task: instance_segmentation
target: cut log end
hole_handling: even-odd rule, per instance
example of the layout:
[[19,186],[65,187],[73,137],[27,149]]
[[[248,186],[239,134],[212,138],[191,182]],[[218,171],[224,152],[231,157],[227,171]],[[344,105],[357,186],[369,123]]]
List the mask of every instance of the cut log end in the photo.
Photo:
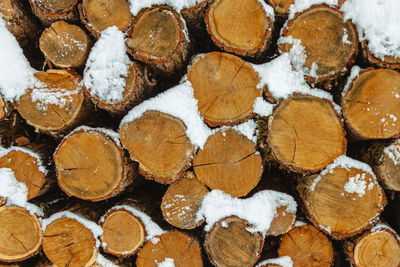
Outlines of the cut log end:
[[266,234],[267,235],[276,236],[284,234],[291,230],[296,218],[296,212],[289,212],[287,211],[287,207],[283,206],[276,208],[276,213],[274,218]]
[[312,96],[306,95],[299,95],[283,101],[278,106],[269,118],[268,125],[268,136],[267,141],[273,155],[280,163],[294,171],[303,171],[316,172],[322,169],[330,163],[336,158],[344,153],[346,149],[345,131],[338,115],[329,101]]
[[293,3],[294,5],[295,0],[268,0],[268,2],[274,9],[276,15],[284,17],[288,16],[290,7]]
[[123,209],[118,209],[116,210],[112,210],[106,215],[103,223],[102,224],[103,234],[101,239],[104,245],[103,248],[105,252],[118,257],[128,257],[136,253],[146,240],[146,234],[145,227],[142,221],[131,213]]
[[380,162],[380,164],[374,167],[374,171],[380,181],[387,189],[396,191],[400,191],[400,138],[391,145],[384,150],[383,156]]
[[79,27],[68,23],[64,21],[58,21],[53,23],[50,27],[44,30],[39,40],[39,46],[45,57],[55,65],[61,68],[76,68],[83,67],[89,54],[90,46],[91,41],[85,32]]
[[194,150],[195,149],[186,135],[186,126],[181,120],[172,116],[156,111],[146,111],[143,116],[129,123],[125,123],[120,130],[120,137],[122,145],[128,150],[132,160],[139,162],[139,170],[149,179],[153,179],[158,182],[168,184],[173,182],[182,177],[185,170],[189,167]]
[[5,262],[14,262],[23,260],[29,258],[38,253],[42,244],[43,235],[40,222],[36,216],[31,214],[23,208],[11,206],[1,206],[0,211],[0,261]]
[[195,59],[188,73],[188,78],[193,86],[194,96],[198,101],[199,111],[206,123],[212,126],[232,125],[237,124],[254,115],[253,111],[253,107],[255,99],[262,96],[262,90],[257,88],[259,81],[259,77],[250,64],[247,63],[238,57],[226,53],[214,52],[199,57]]
[[24,95],[20,97],[19,101],[16,105],[17,110],[28,123],[37,129],[47,133],[54,134],[62,133],[74,126],[78,121],[83,109],[84,96],[80,89],[79,83],[80,77],[65,70],[49,70],[46,72],[38,72],[34,75],[41,83],[38,87],[29,89]]
[[372,68],[361,72],[358,77],[351,82],[349,89],[345,94],[342,102],[343,114],[348,125],[355,137],[363,139],[386,139],[400,136],[400,111],[399,106],[400,96],[400,88],[398,85],[400,82],[400,73],[396,71],[388,69],[372,69]]
[[260,154],[256,151],[255,144],[245,136],[232,129],[218,131],[209,137],[206,142],[203,149],[198,151],[193,160],[194,171],[199,180],[212,189],[218,189],[235,197],[245,196],[257,185],[263,171],[263,166]]
[[79,0],[29,0],[32,8],[33,13],[39,18],[43,25],[48,26],[55,22],[59,20],[76,21],[78,17],[75,11],[75,7]]
[[384,56],[384,58],[376,57],[370,50],[368,46],[368,41],[364,40],[366,41],[361,42],[363,54],[364,58],[365,58],[372,64],[378,67],[385,68],[396,69],[400,69],[400,58],[389,56]]
[[226,267],[231,266],[253,266],[259,258],[264,244],[264,240],[262,234],[258,232],[252,233],[248,232],[247,228],[251,227],[246,221],[234,216],[219,220],[206,235],[205,247],[208,255],[212,263],[216,266]]
[[[291,37],[300,41],[303,47],[306,58],[304,66],[310,70],[316,69],[316,76],[311,74],[306,77],[311,83],[333,80],[345,73],[353,63],[358,52],[358,40],[356,28],[350,21],[343,22],[343,14],[337,10],[326,5],[316,5],[307,10],[297,14],[287,22],[287,26],[282,30],[282,37]],[[284,43],[279,45],[280,52],[288,52],[292,48],[292,44],[288,43]]]
[[313,224],[336,239],[341,239],[349,237],[361,232],[371,227],[377,219],[383,210],[386,203],[385,193],[380,187],[375,178],[368,173],[360,169],[352,168],[337,167],[319,177],[305,177],[298,187],[301,196],[304,201],[308,215]]
[[131,166],[126,163],[123,150],[111,137],[104,133],[96,130],[85,130],[81,129],[65,137],[54,155],[54,159],[58,183],[61,189],[68,195],[77,197],[82,199],[94,201],[104,200],[117,194],[132,181]]
[[136,266],[141,267],[156,267],[167,261],[172,262],[177,267],[184,267],[188,266],[195,267],[202,267],[203,265],[200,248],[198,242],[191,237],[178,231],[174,230],[153,238],[156,240],[151,240],[147,242],[137,255]]
[[80,223],[74,219],[63,217],[54,221],[47,226],[45,230],[43,242],[43,251],[47,258],[57,266],[90,266],[96,261],[97,251],[95,247],[95,239],[92,232]]
[[205,18],[207,26],[207,29],[215,44],[225,51],[234,53],[241,56],[258,57],[267,49],[271,38],[273,25],[273,19],[266,11],[260,1],[256,0],[213,0],[210,4],[207,10]]
[[187,175],[187,176],[170,185],[162,199],[161,208],[164,219],[173,226],[183,229],[193,229],[203,223],[203,221],[196,222],[196,214],[200,207],[203,197],[209,192],[205,185],[198,181],[192,172]]
[[280,257],[289,255],[293,262],[293,266],[306,267],[328,267],[332,266],[334,259],[334,251],[331,243],[328,238],[314,227],[310,225],[302,225],[304,226],[295,227],[281,238],[281,244],[278,250],[278,254]]
[[116,26],[120,30],[124,32],[128,29],[131,23],[132,19],[132,13],[131,15],[129,4],[127,0],[83,0],[82,4],[79,9],[81,18],[85,25],[92,33],[96,38],[100,37],[102,31],[112,26]]

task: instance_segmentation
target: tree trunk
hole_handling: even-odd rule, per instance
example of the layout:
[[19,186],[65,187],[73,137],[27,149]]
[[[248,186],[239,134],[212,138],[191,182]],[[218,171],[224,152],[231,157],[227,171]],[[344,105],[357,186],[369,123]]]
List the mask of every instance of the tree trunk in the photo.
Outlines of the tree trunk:
[[177,180],[183,176],[185,170],[189,168],[194,150],[195,149],[186,135],[186,126],[181,120],[172,116],[156,111],[146,111],[143,116],[131,122],[125,122],[120,128],[120,137],[122,145],[129,151],[130,158],[139,163],[139,170],[147,179],[151,179],[161,183],[169,184]]
[[163,197],[161,205],[161,209],[164,219],[170,224],[181,229],[193,229],[201,225],[205,221],[203,220],[196,223],[196,214],[200,207],[202,199],[209,191],[206,186],[199,181],[193,172],[187,172],[184,177],[169,186]]
[[346,151],[346,145],[345,132],[340,117],[334,109],[330,101],[307,95],[297,95],[289,99],[280,102],[269,119],[267,129],[268,133],[267,137],[267,141],[272,157],[286,167],[294,171],[307,172],[317,172],[321,170],[335,159]]
[[53,23],[57,21],[62,20],[70,22],[74,22],[78,20],[78,16],[76,10],[76,6],[79,0],[29,0],[30,4],[32,8],[32,12],[38,17],[44,26],[49,26]]
[[39,47],[46,58],[48,60],[56,66],[62,68],[78,68],[83,67],[89,54],[91,42],[90,38],[87,35],[80,27],[68,23],[64,21],[58,21],[50,25],[50,27],[44,30],[39,40]]
[[377,69],[369,68],[360,72],[357,78],[351,81],[347,91],[344,92],[342,103],[343,113],[345,119],[348,127],[355,138],[362,139],[384,139],[400,137],[400,111],[399,107],[400,89],[398,85],[400,82],[400,73],[396,71],[388,69]]
[[396,70],[400,69],[400,58],[398,58],[390,56],[384,56],[384,59],[377,57],[369,50],[368,46],[368,42],[369,41],[365,40],[361,43],[362,48],[362,52],[365,59],[371,64],[380,68],[385,68],[396,69]]
[[260,58],[264,53],[268,49],[272,34],[274,18],[270,11],[264,8],[265,4],[258,0],[235,0],[231,1],[225,0],[213,0],[207,9],[205,19],[208,31],[212,39],[217,46],[227,52],[231,52],[237,55],[253,58]]
[[84,95],[79,84],[82,78],[75,73],[64,70],[49,70],[46,72],[38,72],[34,75],[41,83],[34,88],[30,88],[19,100],[15,105],[16,108],[24,119],[37,130],[56,137],[60,137],[87,119],[91,114],[91,108],[88,102],[85,100]]
[[227,125],[234,125],[244,121],[255,115],[253,111],[254,100],[258,97],[262,97],[263,90],[258,87],[260,79],[257,73],[250,64],[239,58],[230,54],[218,52],[212,52],[196,58],[193,62],[188,72],[188,78],[192,85],[194,92],[194,96],[198,101],[199,111],[206,123],[213,127]]
[[303,201],[310,220],[315,226],[335,239],[343,239],[357,234],[372,227],[383,210],[386,203],[385,193],[380,187],[375,178],[369,173],[360,168],[349,166],[338,166],[329,167],[318,176],[309,176],[302,178],[298,186],[298,190]]
[[378,178],[385,188],[396,191],[400,191],[400,139],[397,139],[394,143],[384,149],[380,164],[374,167],[374,171]]
[[114,132],[103,129],[96,128],[80,128],[65,137],[57,149],[54,154],[54,159],[58,183],[60,187],[67,195],[77,197],[85,200],[98,201],[112,197],[118,194],[136,178],[136,165],[130,163],[123,150]]
[[348,257],[349,262],[354,266],[400,266],[400,238],[393,229],[383,224],[379,224],[369,231],[368,231],[361,236],[355,239],[346,242],[344,247]]
[[326,236],[311,225],[304,225],[302,226],[296,227],[281,237],[281,243],[278,252],[278,256],[290,256],[293,262],[293,266],[300,267],[328,267],[333,265],[334,257],[334,252],[332,244]]
[[12,262],[21,261],[39,253],[42,243],[43,235],[41,227],[41,224],[36,215],[31,214],[26,210],[22,208],[13,206],[1,206],[0,211],[0,262]]
[[102,31],[112,26],[116,26],[120,30],[123,32],[126,32],[131,24],[132,20],[132,15],[130,9],[129,2],[126,0],[83,0],[79,7],[78,6],[81,21],[92,34],[95,38],[99,38]]
[[232,129],[222,130],[215,133],[208,138],[203,149],[199,149],[193,160],[193,165],[194,171],[198,179],[212,189],[219,189],[232,196],[237,197],[245,196],[256,186],[259,181],[263,171],[263,166],[260,154],[256,151],[255,144],[245,136]]
[[168,262],[171,266],[173,262],[175,267],[185,267],[189,266],[194,267],[202,267],[203,265],[200,248],[198,242],[191,237],[176,230],[173,230],[159,236],[157,240],[149,240],[139,252],[136,262],[136,267],[155,267],[160,266],[162,262],[166,267]]
[[261,254],[264,243],[264,238],[260,232],[251,233],[246,229],[250,226],[246,221],[235,216],[231,216],[223,219],[214,224],[206,236],[205,243],[205,248],[210,260],[215,266],[226,267],[230,266],[231,267],[235,266],[239,267],[252,266],[257,262]]
[[182,70],[185,66],[189,58],[190,42],[186,27],[180,14],[179,14],[171,8],[166,6],[152,6],[154,7],[144,9],[136,16],[128,33],[128,38],[126,42],[128,48],[128,52],[136,59],[145,63],[164,74],[168,76]]
[[204,20],[206,9],[209,2],[209,0],[202,0],[204,1],[200,2],[192,7],[183,9],[181,10],[181,14],[182,16],[185,20],[189,30],[194,32],[195,34],[199,31],[202,31],[203,25],[205,28]]
[[[323,4],[313,6],[306,10],[295,14],[294,18],[287,21],[282,31],[281,36],[299,40],[301,45],[304,49],[304,53],[306,57],[303,69],[307,68],[305,76],[308,82],[329,88],[336,84],[338,78],[345,74],[352,66],[358,53],[358,38],[356,28],[350,21],[343,22],[343,15],[338,9],[329,7],[328,5]],[[293,42],[285,40],[278,45],[281,52],[289,52],[293,46]]]
[[15,36],[21,47],[26,47],[33,42],[36,42],[39,34],[39,24],[35,21],[22,4],[20,0],[0,0],[0,13],[3,15],[2,18],[6,23],[7,29]]

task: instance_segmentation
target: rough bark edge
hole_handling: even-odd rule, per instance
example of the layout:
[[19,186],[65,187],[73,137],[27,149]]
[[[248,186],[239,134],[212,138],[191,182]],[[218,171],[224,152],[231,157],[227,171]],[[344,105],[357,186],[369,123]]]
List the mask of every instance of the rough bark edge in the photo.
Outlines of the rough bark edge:
[[[135,165],[130,162],[125,153],[122,147],[118,144],[116,142],[113,138],[98,130],[92,128],[91,132],[95,132],[101,135],[109,141],[111,141],[119,150],[122,161],[122,176],[120,182],[116,188],[114,188],[112,192],[105,196],[91,199],[87,199],[79,198],[85,200],[95,202],[108,199],[114,197],[120,193],[129,185],[134,181],[137,175]],[[53,155],[53,161],[55,161],[55,157],[59,149],[70,136],[81,133],[86,132],[85,128],[74,132],[70,135],[66,136],[61,142],[58,147],[55,151]],[[67,195],[71,197],[76,197],[65,190],[58,180],[58,172],[56,167],[55,170],[57,178],[57,183],[62,191]]]
[[38,17],[44,26],[49,26],[54,22],[58,21],[59,20],[63,20],[71,22],[74,22],[78,20],[78,16],[76,12],[75,11],[76,5],[77,7],[78,0],[70,0],[76,2],[71,7],[61,12],[51,13],[48,12],[44,10],[38,5],[37,5],[35,0],[29,0],[29,2],[31,6],[33,14],[37,17]]
[[[357,29],[355,25],[349,20],[344,22],[345,24],[349,23],[350,26],[355,33],[355,39],[353,45],[354,51],[352,55],[342,68],[335,73],[322,76],[318,76],[317,78],[306,75],[304,75],[305,80],[309,82],[310,84],[323,87],[328,87],[328,88],[332,87],[332,83],[337,83],[339,78],[349,72],[351,68],[354,64],[357,56],[359,52],[359,42],[358,38]],[[285,24],[281,30],[281,36],[286,37],[288,33],[289,29],[297,18],[307,12],[313,9],[322,8],[328,8],[335,12],[339,13],[343,20],[343,14],[338,7],[332,7],[326,4],[320,4],[318,5],[313,5],[307,9],[296,13],[293,18],[288,20]],[[279,44],[278,49],[279,53],[284,53],[289,51],[283,50],[284,44]]]
[[387,68],[395,70],[400,70],[400,58],[395,58],[396,63],[390,63],[376,57],[372,54],[368,47],[368,42],[365,40],[361,42],[362,54],[364,58],[365,59],[371,64],[378,67],[383,68]]
[[309,211],[310,204],[309,199],[311,195],[310,188],[314,181],[317,177],[317,175],[312,175],[310,176],[306,176],[301,178],[301,182],[299,182],[296,188],[298,192],[300,197],[302,200],[304,205],[303,210],[307,218],[313,225],[317,229],[333,239],[338,240],[343,240],[347,238],[355,236],[363,232],[372,228],[379,220],[379,218],[385,207],[387,203],[387,201],[384,190],[380,187],[378,182],[377,184],[382,192],[382,196],[380,205],[380,209],[375,215],[375,217],[370,220],[366,226],[350,233],[344,234],[338,232],[332,231],[330,234],[325,228],[321,228],[319,224]]
[[0,122],[3,121],[9,117],[13,110],[13,105],[4,99],[0,93],[0,107],[3,113],[3,116],[0,116]]
[[268,152],[276,162],[293,172],[297,172],[305,174],[318,172],[322,170],[336,159],[332,159],[326,166],[320,168],[312,169],[306,169],[300,166],[293,164],[284,162],[279,159],[274,151],[273,147],[271,144],[271,124],[274,117],[274,113],[279,106],[285,101],[287,101],[297,96],[310,96],[316,98],[329,104],[329,105],[336,115],[342,129],[342,133],[343,137],[342,144],[343,149],[341,155],[345,154],[347,150],[347,145],[346,132],[344,128],[344,122],[341,115],[336,111],[331,101],[326,99],[316,97],[311,95],[303,94],[299,94],[295,93],[292,97],[283,100],[278,103],[274,108],[272,114],[268,117],[267,126],[266,133],[267,131],[267,138],[266,143],[268,148],[267,150]]
[[[348,89],[343,96],[341,102],[341,104],[343,116],[342,116],[346,124],[350,137],[356,140],[380,140],[376,138],[369,138],[361,135],[353,128],[349,122],[348,123],[347,116],[344,114],[346,113],[344,108],[345,98],[350,90],[352,89],[354,81],[362,74],[369,71],[379,70],[379,67],[378,69],[373,67],[369,67],[365,69],[362,69],[359,73],[354,79],[350,81],[348,88]],[[381,139],[382,140],[395,138],[399,138],[400,136],[400,129],[398,134],[387,138]],[[398,72],[398,71],[391,69],[392,70]]]
[[192,7],[183,9],[181,10],[181,14],[182,16],[185,20],[189,28],[194,28],[195,26],[200,24],[204,22],[204,19],[207,6],[208,6],[209,0],[203,0],[203,2],[199,3]]
[[[214,4],[216,0],[211,0],[211,1],[206,10],[206,13],[204,17],[207,31],[209,35],[214,43],[216,45],[223,50],[227,52],[234,53],[235,55],[257,59],[259,58],[266,52],[270,45],[272,37],[272,33],[274,28],[274,22],[271,16],[264,11],[269,25],[268,29],[266,30],[263,38],[259,45],[255,48],[249,50],[231,47],[232,46],[226,46],[216,38],[211,29],[209,21],[210,21],[209,16],[210,11]],[[265,1],[263,0],[256,0],[259,1]]]
[[153,68],[157,70],[161,71],[161,73],[168,76],[172,74],[179,69],[183,68],[183,65],[188,61],[191,48],[191,44],[189,40],[185,37],[186,26],[183,21],[183,17],[178,13],[170,7],[165,5],[157,5],[147,8],[141,10],[137,16],[132,20],[131,24],[127,33],[128,39],[132,34],[134,26],[139,19],[147,12],[157,8],[161,9],[166,10],[172,13],[176,20],[180,29],[180,39],[177,46],[171,54],[166,57],[158,58],[154,58],[142,55],[136,52],[132,49],[126,43],[127,51],[132,57],[147,64]]
[[266,0],[267,4],[271,6],[273,8],[275,15],[276,16],[282,19],[286,19],[288,17],[289,13],[289,11],[287,11],[287,12],[280,8],[276,8],[276,5],[272,3],[274,2],[271,0]]

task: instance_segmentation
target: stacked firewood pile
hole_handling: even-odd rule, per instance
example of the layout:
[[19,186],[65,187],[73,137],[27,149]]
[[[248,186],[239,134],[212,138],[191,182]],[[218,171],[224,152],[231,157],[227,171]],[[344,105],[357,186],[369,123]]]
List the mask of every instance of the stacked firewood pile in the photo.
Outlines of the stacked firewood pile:
[[94,0],[0,0],[0,266],[154,266],[158,267],[217,266],[400,266],[400,135],[400,38],[398,29],[400,5],[393,0],[311,0]]

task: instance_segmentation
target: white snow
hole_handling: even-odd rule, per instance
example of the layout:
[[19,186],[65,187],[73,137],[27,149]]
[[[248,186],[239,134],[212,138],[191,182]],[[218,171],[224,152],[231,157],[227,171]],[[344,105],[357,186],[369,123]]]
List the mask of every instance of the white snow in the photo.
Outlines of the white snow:
[[303,221],[297,220],[296,220],[293,226],[294,227],[298,227],[302,226],[307,225],[307,223]]
[[342,96],[344,97],[347,92],[350,88],[350,84],[359,76],[360,71],[362,71],[362,69],[358,66],[356,65],[352,67],[351,71],[344,88],[342,92]]
[[20,151],[24,153],[28,154],[32,157],[36,159],[38,170],[44,174],[47,175],[48,172],[43,163],[40,156],[36,153],[29,149],[15,146],[8,148],[7,149],[0,146],[0,158],[6,155],[12,151]]
[[357,28],[360,41],[367,40],[369,49],[374,56],[378,58],[384,59],[385,56],[391,56],[396,58],[400,58],[400,33],[399,29],[400,21],[400,5],[398,0],[346,0],[340,10],[344,12],[344,20],[351,19]]
[[393,162],[396,166],[400,164],[400,139],[397,139],[394,143],[384,149],[384,154],[386,154]]
[[271,259],[266,260],[258,263],[256,266],[256,267],[260,267],[269,264],[275,264],[279,265],[283,267],[293,267],[293,262],[290,256],[282,256],[282,257]]
[[76,220],[86,228],[91,231],[93,235],[96,240],[96,247],[98,248],[100,247],[100,243],[99,238],[102,234],[103,232],[102,228],[94,222],[80,216],[69,211],[61,211],[63,212],[58,212],[52,215],[48,218],[42,220],[42,230],[45,231],[45,230],[49,224],[50,224],[56,220],[63,218],[68,218]]
[[82,82],[82,85],[86,87],[92,97],[97,97],[103,102],[110,104],[119,102],[123,100],[123,94],[126,84],[126,78],[129,73],[129,66],[132,62],[126,53],[126,49],[124,35],[115,25],[106,29],[102,32],[100,37],[91,50],[86,65]]
[[360,198],[364,196],[365,194],[365,189],[367,188],[367,184],[365,172],[361,174],[356,174],[355,176],[351,177],[349,177],[349,180],[344,186],[345,191],[349,193],[357,193]]
[[249,198],[245,199],[235,198],[219,190],[212,190],[203,198],[201,206],[198,212],[197,211],[196,222],[205,219],[206,222],[205,231],[209,231],[215,223],[222,219],[233,215],[245,220],[253,226],[247,229],[250,232],[260,232],[265,236],[276,213],[276,208],[285,205],[288,212],[295,212],[297,208],[297,204],[292,197],[286,194],[268,190],[261,191]]
[[48,105],[56,105],[60,107],[60,108],[64,108],[67,104],[73,101],[72,95],[79,94],[79,90],[70,91],[64,88],[49,88],[46,84],[38,82],[31,92],[31,96],[32,102],[36,102],[36,109],[44,111],[48,109]]
[[39,216],[43,216],[43,211],[38,207],[32,204],[27,202],[28,189],[25,184],[16,180],[14,173],[11,169],[7,168],[0,168],[0,197],[6,198],[6,205],[13,205],[21,207],[27,210],[32,214],[35,214]]
[[[148,215],[130,206],[126,205],[117,205],[110,209],[106,214],[111,211],[120,210],[118,209],[123,209],[129,212],[136,217],[140,218],[140,219],[143,223],[145,226],[146,234],[147,232],[146,240],[151,240],[155,237],[161,235],[165,233],[165,231],[163,230],[154,222],[152,220]],[[100,223],[104,222],[105,218],[105,214],[100,220]]]
[[121,121],[120,128],[125,124],[133,121],[139,118],[148,110],[153,110],[168,114],[182,120],[187,127],[186,134],[191,142],[194,146],[202,148],[207,139],[212,133],[211,129],[205,124],[198,110],[197,101],[193,95],[193,89],[191,84],[187,79],[184,82],[164,92],[157,95],[157,96],[143,102],[132,109]]
[[232,126],[224,126],[213,130],[213,134],[219,131],[222,131],[222,133],[225,137],[225,131],[229,129],[232,129],[245,136],[250,140],[255,143],[257,142],[257,138],[256,133],[257,123],[253,120],[250,119],[240,124]]
[[352,44],[352,42],[347,38],[349,37],[347,32],[346,28],[343,29],[344,31],[342,39],[342,42],[345,44]]
[[166,5],[171,7],[175,10],[179,12],[183,9],[189,8],[193,7],[198,4],[209,0],[129,0],[130,4],[130,10],[133,16],[136,16],[142,9],[153,6],[154,5]]
[[[116,132],[112,130],[104,128],[94,128],[87,126],[83,125],[76,128],[67,135],[69,136],[81,130],[86,131],[84,132],[96,131],[100,132],[113,139],[113,140],[118,146],[122,147],[122,146],[119,139],[119,132]],[[56,152],[58,149],[57,147]]]
[[331,234],[331,230],[330,226],[324,226],[320,224],[318,227],[323,230],[330,234]]
[[165,258],[164,261],[163,261],[159,263],[156,261],[158,267],[175,267],[174,260],[175,259],[169,258]]
[[257,97],[254,102],[253,108],[253,112],[261,116],[267,116],[271,115],[273,111],[274,105],[265,101],[262,97]]
[[5,100],[11,102],[15,100],[18,101],[28,88],[32,88],[37,81],[34,75],[35,70],[31,68],[29,63],[24,55],[22,50],[14,36],[7,30],[5,21],[3,20],[1,12],[0,15],[0,89],[0,93]]
[[115,264],[108,260],[103,256],[102,256],[100,252],[97,252],[97,254],[96,263],[102,266],[103,267],[117,267],[119,266]]
[[323,4],[327,4],[332,7],[337,6],[338,2],[338,0],[297,0],[290,6],[289,13],[289,19],[292,19],[296,13],[301,12],[307,9],[313,5]]

